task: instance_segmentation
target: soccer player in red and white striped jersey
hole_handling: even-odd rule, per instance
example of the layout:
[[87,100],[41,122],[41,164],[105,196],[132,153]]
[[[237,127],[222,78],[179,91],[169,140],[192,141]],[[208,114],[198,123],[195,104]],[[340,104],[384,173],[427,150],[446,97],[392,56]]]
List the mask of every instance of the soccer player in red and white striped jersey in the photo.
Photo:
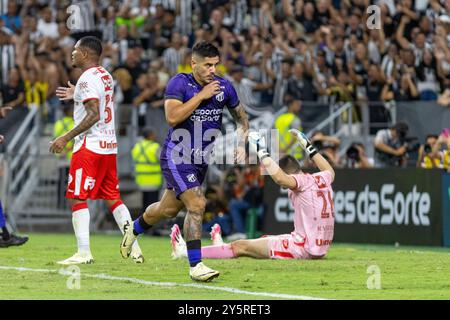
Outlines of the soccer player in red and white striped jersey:
[[[70,168],[66,197],[71,201],[73,216],[73,225],[78,245],[78,252],[70,258],[57,262],[64,265],[93,263],[93,258],[90,251],[89,234],[89,227],[90,217],[87,200],[104,199],[109,209],[113,215],[121,231],[123,231],[123,225],[132,220],[128,209],[121,200],[117,172],[117,142],[115,133],[113,96],[114,90],[113,79],[109,72],[99,65],[102,48],[101,42],[97,37],[88,36],[80,39],[75,45],[72,55],[73,66],[81,68],[83,72],[74,87],[69,81],[69,87],[59,87],[56,92],[57,96],[62,100],[74,99],[74,128],[51,142],[50,153],[60,153],[68,142],[75,138],[73,153]],[[133,247],[131,256],[136,263],[142,263],[144,259],[137,243]]]

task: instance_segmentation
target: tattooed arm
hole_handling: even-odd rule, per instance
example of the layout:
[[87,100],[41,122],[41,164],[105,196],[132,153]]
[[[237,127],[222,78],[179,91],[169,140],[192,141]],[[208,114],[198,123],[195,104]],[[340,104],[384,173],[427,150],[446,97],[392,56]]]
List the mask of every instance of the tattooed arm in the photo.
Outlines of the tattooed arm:
[[71,130],[65,134],[59,137],[52,142],[51,141],[50,152],[54,153],[58,153],[62,152],[66,144],[74,138],[80,134],[90,129],[94,124],[100,120],[99,107],[99,100],[91,100],[87,101],[84,105],[86,110],[86,115],[79,125],[78,125]]
[[237,127],[237,133],[238,137],[243,137],[244,139],[244,144],[247,142],[249,126],[248,117],[246,113],[244,105],[241,102],[237,107],[232,109],[230,108],[229,110],[232,116],[236,123]]
[[248,140],[249,124],[248,117],[246,113],[244,105],[241,102],[237,107],[229,110],[232,116],[236,123],[237,127],[238,146],[235,156],[235,161],[238,163],[243,163],[245,160],[245,146]]

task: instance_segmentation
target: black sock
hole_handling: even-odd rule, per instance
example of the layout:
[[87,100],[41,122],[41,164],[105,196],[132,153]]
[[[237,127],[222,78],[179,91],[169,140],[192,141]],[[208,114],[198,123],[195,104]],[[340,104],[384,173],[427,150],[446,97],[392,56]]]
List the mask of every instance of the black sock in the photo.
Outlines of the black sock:
[[195,267],[200,261],[201,263],[201,241],[199,238],[198,240],[194,240],[188,241],[186,243],[188,256],[189,262],[191,267]]
[[8,240],[10,238],[10,234],[6,227],[6,226],[2,228],[2,239],[4,240]]
[[137,236],[138,235],[145,232],[147,230],[151,228],[152,226],[145,222],[145,221],[142,214],[134,223],[134,225],[133,234]]

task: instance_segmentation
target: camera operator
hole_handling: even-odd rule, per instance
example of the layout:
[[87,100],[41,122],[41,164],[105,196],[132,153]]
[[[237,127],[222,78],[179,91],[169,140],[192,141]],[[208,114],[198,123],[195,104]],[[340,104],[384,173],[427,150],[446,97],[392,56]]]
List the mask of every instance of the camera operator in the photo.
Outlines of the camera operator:
[[402,167],[406,167],[409,157],[408,152],[412,152],[418,149],[419,145],[415,142],[416,138],[408,138],[407,135],[409,128],[405,122],[397,122],[395,125],[388,129],[383,129],[378,131],[374,140],[375,150],[375,159],[377,167],[388,167],[393,166]]
[[416,166],[427,169],[436,168],[442,168],[442,162],[443,152],[436,150],[436,152],[433,152],[434,145],[438,142],[438,135],[432,134],[428,134],[426,138],[425,144],[420,146],[419,153]]
[[[450,129],[446,128],[444,129],[443,129],[436,142],[433,146],[432,149],[432,153],[436,155],[440,153],[441,156],[442,168],[446,169],[450,174],[450,135],[449,130]],[[443,146],[446,146],[446,149],[442,149]]]
[[373,168],[374,164],[374,159],[367,157],[365,152],[365,148],[363,144],[359,142],[353,142],[347,150],[344,165],[345,168]]

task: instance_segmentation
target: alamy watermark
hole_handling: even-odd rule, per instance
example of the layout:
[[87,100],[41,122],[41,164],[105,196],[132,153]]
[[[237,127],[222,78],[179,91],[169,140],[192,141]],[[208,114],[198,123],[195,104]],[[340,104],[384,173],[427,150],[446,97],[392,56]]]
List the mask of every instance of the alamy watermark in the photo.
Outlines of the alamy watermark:
[[[171,164],[175,165],[190,164],[227,164],[231,165],[238,164],[244,164],[253,165],[258,164],[258,158],[256,152],[246,147],[244,136],[238,136],[237,131],[233,129],[229,129],[223,134],[221,130],[214,128],[204,130],[202,126],[202,122],[195,121],[193,130],[189,130],[181,128],[175,129],[170,136],[170,142],[167,148],[167,152],[164,156],[171,160]],[[279,141],[280,137],[278,129],[262,129],[256,130],[254,129],[249,131],[258,132],[265,140],[265,147],[270,153],[271,158],[278,162],[279,159]],[[240,159],[237,159],[237,152],[242,152]],[[292,135],[291,139],[295,139]]]
[[75,265],[71,265],[66,268],[62,268],[59,270],[59,274],[63,275],[68,277],[66,281],[66,287],[70,290],[75,290],[73,289],[79,290],[81,287],[81,271],[79,267]]
[[381,289],[381,270],[379,266],[377,265],[371,265],[368,267],[366,272],[370,275],[367,279],[366,285],[369,290],[377,289]]
[[366,24],[367,28],[372,30],[375,29],[381,29],[381,8],[377,5],[371,5],[366,8],[367,17]]

